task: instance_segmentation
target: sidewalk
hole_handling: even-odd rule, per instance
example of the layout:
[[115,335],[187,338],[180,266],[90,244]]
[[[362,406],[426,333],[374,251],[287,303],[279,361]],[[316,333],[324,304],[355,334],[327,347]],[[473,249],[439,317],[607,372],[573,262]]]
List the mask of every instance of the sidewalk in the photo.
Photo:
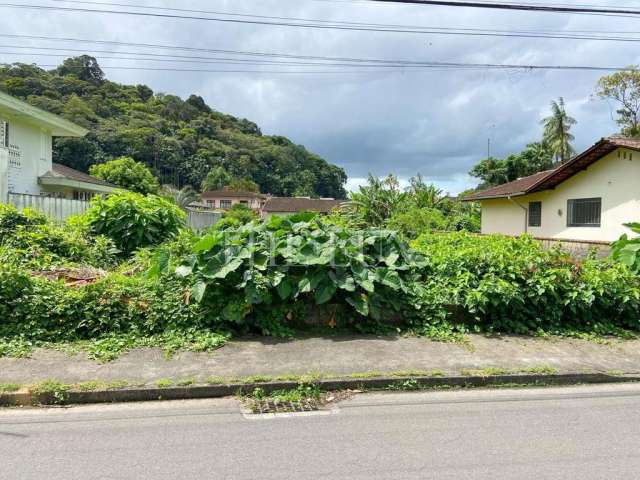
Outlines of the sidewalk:
[[109,363],[100,364],[86,358],[84,354],[73,356],[50,350],[36,350],[29,359],[0,358],[0,383],[32,384],[48,379],[70,383],[124,380],[141,383],[150,383],[163,379],[193,379],[203,381],[211,377],[237,378],[255,375],[275,376],[308,374],[312,372],[340,376],[377,372],[389,374],[394,372],[414,370],[427,371],[440,371],[444,375],[467,375],[466,371],[493,368],[519,372],[545,367],[556,369],[558,373],[589,373],[632,374],[640,372],[640,340],[612,340],[605,344],[572,339],[542,339],[512,336],[489,338],[479,335],[470,335],[468,344],[441,343],[419,338],[361,336],[335,337],[316,337],[305,339],[283,340],[268,338],[237,340],[212,353],[181,353],[171,359],[166,359],[162,351],[155,349],[134,350]]

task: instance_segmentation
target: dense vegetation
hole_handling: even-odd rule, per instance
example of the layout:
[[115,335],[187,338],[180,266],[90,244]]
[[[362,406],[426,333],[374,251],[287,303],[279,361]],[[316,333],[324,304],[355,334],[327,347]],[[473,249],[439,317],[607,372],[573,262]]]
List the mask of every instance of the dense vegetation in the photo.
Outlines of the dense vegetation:
[[250,180],[256,183],[262,192],[283,196],[298,195],[344,198],[346,175],[344,171],[284,137],[263,135],[255,123],[215,111],[195,94],[184,100],[174,95],[155,93],[146,85],[123,85],[108,81],[94,58],[82,56],[68,59],[59,67],[49,71],[27,64],[0,65],[0,89],[43,109],[62,116],[88,129],[90,133],[82,139],[56,139],[54,151],[55,161],[83,171],[88,171],[91,165],[124,156],[130,157],[151,167],[162,183],[199,188],[211,169],[222,166],[233,178]]
[[420,174],[410,179],[408,188],[402,189],[396,176],[390,175],[382,180],[369,176],[368,183],[351,194],[351,202],[334,216],[334,222],[360,228],[371,226],[395,230],[412,239],[425,232],[440,231],[457,231],[462,230],[477,232],[480,228],[480,211],[477,204],[461,202],[459,198],[450,198],[434,185],[425,183]]
[[199,236],[181,227],[182,211],[166,199],[153,195],[122,193],[95,200],[91,210],[61,226],[30,210],[19,212],[8,206],[0,206],[0,355],[26,355],[33,346],[50,344],[58,348],[83,348],[96,359],[111,360],[121,352],[137,346],[163,346],[169,353],[178,349],[207,350],[221,346],[229,335],[252,333],[282,336],[293,335],[298,330],[385,332],[410,332],[453,340],[468,331],[532,334],[629,334],[640,329],[640,277],[634,272],[638,242],[624,238],[619,244],[619,261],[588,259],[581,262],[557,250],[544,251],[538,242],[528,237],[479,236],[468,232],[424,233],[408,245],[403,234],[384,228],[354,226],[353,210],[323,217],[305,213],[261,222],[247,208],[237,207],[207,232]]

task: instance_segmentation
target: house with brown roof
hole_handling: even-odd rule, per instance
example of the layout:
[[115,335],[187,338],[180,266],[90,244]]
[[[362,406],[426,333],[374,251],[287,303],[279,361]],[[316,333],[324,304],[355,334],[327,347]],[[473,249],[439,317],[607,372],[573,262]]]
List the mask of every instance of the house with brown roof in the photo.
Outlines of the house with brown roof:
[[20,100],[0,92],[0,202],[8,201],[9,193],[77,199],[87,199],[96,194],[109,193],[116,187],[82,172],[52,162],[52,145],[54,137],[81,137],[87,134],[87,130],[58,116],[34,107]]
[[316,199],[306,197],[269,197],[262,209],[262,215],[264,219],[274,215],[283,216],[299,212],[317,212],[323,214],[329,214],[337,207],[345,203],[346,201],[326,198]]
[[254,192],[234,190],[228,187],[222,189],[213,191],[205,191],[201,196],[202,201],[198,203],[197,206],[213,209],[220,209],[224,210],[229,209],[234,205],[239,204],[244,205],[258,212],[262,209],[268,197],[267,195]]
[[483,234],[496,233],[518,235],[526,233],[538,238],[560,240],[610,242],[617,240],[623,233],[632,234],[623,224],[640,220],[640,140],[617,137],[603,138],[585,151],[553,169],[518,179],[512,182],[467,195],[463,201],[480,201],[482,210],[481,230]]

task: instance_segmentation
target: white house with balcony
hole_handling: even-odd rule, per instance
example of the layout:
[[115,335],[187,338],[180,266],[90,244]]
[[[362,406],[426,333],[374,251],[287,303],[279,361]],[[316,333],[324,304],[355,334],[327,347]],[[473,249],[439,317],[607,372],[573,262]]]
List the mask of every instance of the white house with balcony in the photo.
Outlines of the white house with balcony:
[[87,134],[87,130],[58,116],[37,108],[4,93],[0,92],[0,202],[11,201],[11,197],[26,196],[65,199],[86,200],[97,194],[111,193],[115,187],[108,183],[87,174],[52,162],[52,147],[53,137],[82,137]]

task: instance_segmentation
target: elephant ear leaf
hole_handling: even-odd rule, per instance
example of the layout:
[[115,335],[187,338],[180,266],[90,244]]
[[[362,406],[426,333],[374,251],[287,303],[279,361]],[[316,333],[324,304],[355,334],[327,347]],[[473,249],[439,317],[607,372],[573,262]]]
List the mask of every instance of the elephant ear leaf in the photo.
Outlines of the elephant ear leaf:
[[205,294],[207,286],[205,282],[201,281],[198,281],[191,289],[191,298],[193,298],[196,302],[200,303],[202,300]]
[[368,300],[366,295],[362,294],[363,295],[353,295],[346,298],[347,302],[360,314],[365,317],[369,315],[369,309]]
[[332,281],[328,281],[319,285],[315,292],[315,300],[318,305],[328,302],[334,295],[338,287]]

